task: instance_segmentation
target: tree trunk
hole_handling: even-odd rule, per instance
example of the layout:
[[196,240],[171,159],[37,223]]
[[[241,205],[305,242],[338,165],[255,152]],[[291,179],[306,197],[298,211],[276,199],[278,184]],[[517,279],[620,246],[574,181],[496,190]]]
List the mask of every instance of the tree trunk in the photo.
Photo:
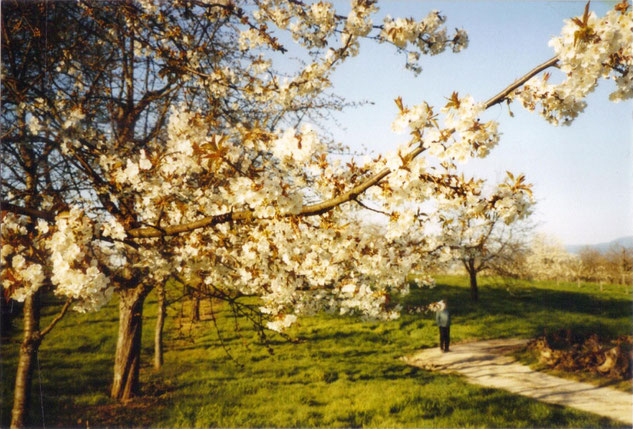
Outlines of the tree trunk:
[[470,285],[471,299],[474,301],[478,301],[479,296],[478,295],[477,274],[478,273],[474,270],[469,270]]
[[139,390],[139,377],[142,328],[142,313],[144,300],[149,290],[141,285],[134,288],[124,289],[119,292],[119,327],[114,366],[114,378],[110,397],[119,401],[126,401],[137,395]]
[[163,331],[166,313],[165,288],[162,284],[157,287],[158,304],[157,305],[157,315],[154,340],[154,370],[160,370],[163,363]]
[[191,314],[191,320],[194,321],[200,321],[200,299],[199,295],[195,294],[192,299],[191,303],[192,307]]
[[23,310],[24,327],[23,328],[23,341],[20,348],[15,383],[13,405],[11,417],[11,428],[21,428],[25,426],[25,418],[28,413],[30,399],[32,376],[41,340],[39,333],[40,311],[39,304],[39,291],[25,299]]

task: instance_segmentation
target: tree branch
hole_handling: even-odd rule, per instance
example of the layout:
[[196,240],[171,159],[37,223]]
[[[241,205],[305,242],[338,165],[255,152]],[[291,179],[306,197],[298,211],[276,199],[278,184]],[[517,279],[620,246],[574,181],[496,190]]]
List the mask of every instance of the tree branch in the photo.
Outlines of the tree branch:
[[368,206],[362,202],[357,198],[355,198],[354,201],[355,202],[362,207],[373,212],[381,214],[390,218],[391,214],[384,211],[379,210]]
[[554,57],[549,60],[541,64],[533,69],[522,77],[516,80],[502,91],[493,97],[488,100],[485,104],[485,110],[495,105],[504,101],[509,94],[516,89],[521,86],[534,76],[544,70],[550,67],[555,66],[558,62],[558,57]]
[[49,324],[46,328],[40,331],[39,336],[40,340],[51,331],[58,322],[63,318],[70,306],[70,305],[73,301],[72,299],[68,299],[60,312]]
[[[155,226],[134,228],[127,231],[128,236],[135,238],[148,238],[174,235],[195,230],[201,228],[228,222],[257,220],[252,211],[244,210],[236,212],[230,212],[219,215],[205,217],[196,221],[177,225],[163,227]],[[385,168],[363,182],[348,191],[326,201],[305,206],[298,214],[286,214],[287,218],[294,215],[303,217],[321,215],[346,202],[353,200],[369,188],[377,184],[392,172],[389,168]],[[554,57],[536,67],[500,92],[485,103],[485,108],[487,109],[503,101],[513,91],[522,85],[534,76],[544,70],[557,64],[558,58]],[[55,217],[44,212],[19,207],[3,201],[2,204],[7,206],[6,210],[34,217],[38,217],[49,220]],[[403,165],[414,159],[427,149],[418,147],[403,158]]]
[[25,207],[18,206],[3,200],[0,203],[0,210],[3,211],[11,212],[16,214],[28,216],[32,218],[39,218],[44,219],[50,222],[55,222],[55,216],[53,213]]

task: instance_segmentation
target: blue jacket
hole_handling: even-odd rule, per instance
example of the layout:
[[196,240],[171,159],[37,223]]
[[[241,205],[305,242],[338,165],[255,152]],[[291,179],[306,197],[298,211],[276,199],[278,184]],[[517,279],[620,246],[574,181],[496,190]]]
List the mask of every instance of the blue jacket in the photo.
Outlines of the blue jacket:
[[446,309],[436,312],[436,322],[439,327],[446,327],[450,326],[450,315],[449,310],[445,308]]

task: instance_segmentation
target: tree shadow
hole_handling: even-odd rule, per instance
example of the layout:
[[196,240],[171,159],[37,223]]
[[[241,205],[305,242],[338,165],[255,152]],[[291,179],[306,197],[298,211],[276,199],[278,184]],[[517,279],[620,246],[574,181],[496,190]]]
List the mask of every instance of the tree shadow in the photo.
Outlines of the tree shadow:
[[[479,302],[472,302],[468,288],[443,284],[440,284],[433,289],[415,290],[401,302],[406,307],[413,307],[441,299],[448,301],[454,325],[482,327],[481,336],[487,337],[532,336],[541,335],[546,330],[569,329],[579,334],[584,335],[595,333],[604,338],[611,338],[628,333],[633,323],[633,309],[631,300],[606,295],[602,297],[586,293],[566,290],[521,288],[520,293],[511,294],[506,288],[497,286],[485,286],[481,288]],[[627,319],[632,320],[627,326],[616,319]]]

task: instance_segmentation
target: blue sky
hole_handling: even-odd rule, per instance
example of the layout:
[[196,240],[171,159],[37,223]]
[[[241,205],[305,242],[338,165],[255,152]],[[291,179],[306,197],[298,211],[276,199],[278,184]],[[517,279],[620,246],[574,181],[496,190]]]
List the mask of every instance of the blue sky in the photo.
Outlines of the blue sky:
[[[373,104],[347,110],[335,116],[343,128],[330,128],[335,139],[355,148],[365,147],[377,154],[392,149],[406,140],[406,135],[392,134],[390,125],[396,114],[395,98],[401,95],[406,105],[411,105],[426,101],[438,108],[454,90],[461,95],[469,94],[483,102],[537,65],[554,56],[547,43],[551,37],[559,33],[565,19],[582,14],[585,3],[573,1],[544,2],[538,1],[381,1],[380,20],[385,15],[421,18],[434,8],[446,15],[448,29],[463,28],[469,33],[470,46],[458,55],[448,52],[438,56],[422,58],[423,72],[417,77],[404,68],[405,58],[392,47],[368,41],[363,42],[360,55],[339,68],[334,79],[334,91],[350,100],[371,100]],[[633,156],[632,101],[617,104],[609,102],[610,82],[602,82],[598,90],[589,97],[587,110],[569,127],[555,127],[544,121],[539,115],[525,111],[518,105],[511,106],[515,117],[510,118],[506,106],[496,106],[488,112],[488,118],[501,122],[502,141],[485,160],[473,160],[464,166],[465,173],[495,181],[502,180],[506,170],[525,174],[534,187],[537,204],[534,218],[540,230],[557,236],[566,244],[594,244],[633,234]],[[615,2],[592,2],[591,9],[602,16]],[[336,7],[345,12],[347,2],[335,2]]]

